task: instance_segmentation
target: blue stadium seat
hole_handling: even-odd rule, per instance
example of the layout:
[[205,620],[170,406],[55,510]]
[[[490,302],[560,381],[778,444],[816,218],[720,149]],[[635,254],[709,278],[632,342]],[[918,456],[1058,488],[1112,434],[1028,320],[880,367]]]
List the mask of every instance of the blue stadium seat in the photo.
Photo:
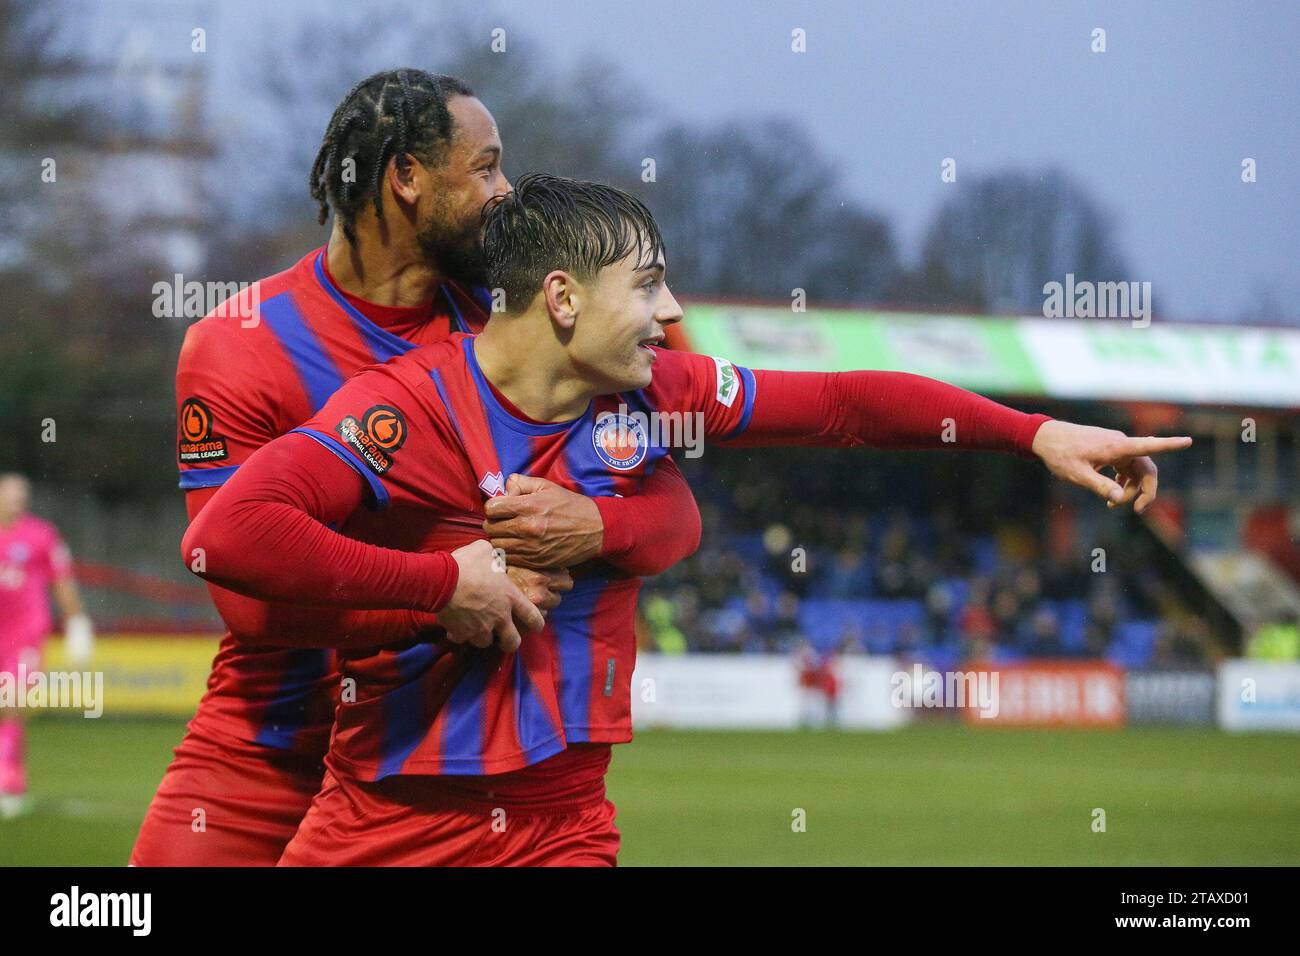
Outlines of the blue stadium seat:
[[778,579],[765,571],[758,573],[757,582],[758,588],[768,597],[769,601],[774,602],[778,598],[782,591],[782,584]]
[[856,629],[865,639],[868,649],[874,653],[888,653],[896,649],[900,628],[909,624],[918,626],[924,621],[924,605],[916,600],[810,598],[801,603],[799,623],[806,637],[816,646],[823,649],[834,647],[849,629]]
[[1087,611],[1086,602],[1081,599],[1067,599],[1054,602],[1059,621],[1062,644],[1068,651],[1080,652],[1084,649],[1087,623]]
[[1153,655],[1158,628],[1158,622],[1147,620],[1132,620],[1123,622],[1118,626],[1116,636],[1106,655],[1107,660],[1116,665],[1127,668],[1137,668],[1149,664]]
[[722,604],[724,610],[744,614],[748,617],[747,608],[747,601],[746,597],[739,595],[733,595]]
[[988,656],[989,662],[995,664],[1005,664],[1018,663],[1027,659],[1027,656],[1021,651],[1011,648],[998,645],[994,645]]
[[954,671],[960,669],[963,659],[960,649],[956,644],[944,644],[946,645],[925,647],[908,656],[909,660],[921,661],[927,668],[939,671]]
[[763,543],[763,537],[761,533],[751,533],[729,536],[726,540],[727,547],[736,552],[749,564],[760,566],[766,565],[767,559],[767,553]]
[[951,618],[954,623],[959,619],[964,609],[970,590],[970,583],[968,579],[954,576],[943,579],[940,583],[947,589],[952,598]]
[[975,537],[971,545],[971,552],[976,573],[983,575],[989,575],[996,571],[999,560],[997,545],[993,536],[989,535]]
[[860,623],[861,617],[852,606],[855,602],[837,599],[811,598],[801,602],[799,613],[799,626],[805,637],[818,649],[827,650],[837,645],[846,628]]

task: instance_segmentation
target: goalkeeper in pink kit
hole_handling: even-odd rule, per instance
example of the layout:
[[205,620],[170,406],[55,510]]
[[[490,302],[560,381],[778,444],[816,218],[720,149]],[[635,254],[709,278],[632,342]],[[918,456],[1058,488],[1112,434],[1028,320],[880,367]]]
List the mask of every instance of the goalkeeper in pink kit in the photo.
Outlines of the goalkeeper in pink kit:
[[[0,474],[0,673],[21,694],[26,684],[21,675],[39,669],[41,647],[52,626],[46,591],[51,588],[64,618],[70,661],[79,664],[89,658],[94,637],[73,579],[70,554],[52,524],[27,513],[31,489],[26,479],[16,474]],[[10,710],[0,700],[0,820],[16,816],[28,807],[24,731],[19,709]]]

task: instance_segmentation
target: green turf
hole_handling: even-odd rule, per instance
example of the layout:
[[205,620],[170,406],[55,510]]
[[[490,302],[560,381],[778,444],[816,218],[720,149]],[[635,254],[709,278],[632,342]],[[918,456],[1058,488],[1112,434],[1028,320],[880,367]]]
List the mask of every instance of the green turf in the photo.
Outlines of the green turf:
[[[968,730],[958,726],[923,726],[886,734],[642,732],[631,746],[616,748],[609,784],[623,838],[623,864],[1054,864],[1249,865],[1300,864],[1300,737],[1280,735],[1229,735],[1210,730],[1137,729],[1108,733]],[[181,723],[46,720],[30,727],[31,775],[37,804],[31,816],[0,824],[0,864],[122,864],[148,801],[182,729]],[[1091,832],[1093,808],[1106,811],[1106,833]],[[795,809],[805,812],[806,832],[792,832]]]

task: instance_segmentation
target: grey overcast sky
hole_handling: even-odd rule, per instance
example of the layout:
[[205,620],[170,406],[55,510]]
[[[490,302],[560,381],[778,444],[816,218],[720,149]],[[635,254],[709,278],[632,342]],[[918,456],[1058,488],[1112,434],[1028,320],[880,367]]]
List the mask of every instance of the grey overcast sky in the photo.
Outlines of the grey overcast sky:
[[[629,3],[584,0],[498,0],[485,12],[480,4],[444,3],[447,13],[481,26],[485,44],[494,25],[534,40],[560,65],[594,52],[620,66],[655,115],[699,121],[760,114],[795,117],[844,172],[850,194],[889,216],[908,257],[914,256],[926,224],[945,195],[969,177],[1009,167],[1059,166],[1080,180],[1113,216],[1135,280],[1151,281],[1158,310],[1180,318],[1222,318],[1241,313],[1265,295],[1275,300],[1276,319],[1300,319],[1300,2],[941,2],[672,0]],[[332,9],[324,0],[285,0],[271,8],[259,0],[230,0],[219,13],[224,28],[249,29],[260,16],[283,20]],[[939,165],[946,156],[957,160],[958,183],[942,184]],[[1240,165],[1247,156],[1257,162],[1257,183],[1242,183]],[[791,30],[806,30],[807,53],[791,52]],[[1106,30],[1106,53],[1091,53],[1091,31]]]
[[[798,117],[843,169],[855,195],[889,214],[907,251],[914,252],[926,223],[950,186],[940,181],[940,160],[955,157],[959,178],[1008,166],[1059,165],[1085,184],[1114,216],[1136,280],[1149,280],[1171,315],[1215,317],[1241,309],[1262,289],[1270,289],[1293,318],[1300,318],[1300,2],[1256,3],[867,2],[756,3],[667,0],[652,4],[608,4],[597,14],[589,3],[545,3],[545,16],[499,7],[506,24],[518,23],[563,55],[588,46],[614,57],[668,113],[699,120],[758,111]],[[807,53],[790,52],[792,28],[807,30]],[[1257,160],[1258,182],[1241,183],[1242,158]],[[1106,29],[1106,53],[1089,52],[1093,27]]]

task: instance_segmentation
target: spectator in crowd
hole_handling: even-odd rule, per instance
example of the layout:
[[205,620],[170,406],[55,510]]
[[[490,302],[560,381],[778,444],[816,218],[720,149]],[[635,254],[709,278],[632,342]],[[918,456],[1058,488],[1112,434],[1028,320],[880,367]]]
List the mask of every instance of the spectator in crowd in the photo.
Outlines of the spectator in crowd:
[[774,642],[767,650],[778,653],[789,653],[796,645],[801,638],[799,619],[799,599],[791,590],[781,591],[777,598],[774,617],[774,626],[772,634]]
[[748,653],[765,653],[776,649],[776,622],[773,604],[764,590],[753,590],[745,599],[745,618],[748,623],[748,628],[744,640],[742,649]]
[[1162,621],[1158,629],[1152,662],[1161,666],[1174,667],[1186,666],[1205,661],[1209,647],[1209,627],[1205,620],[1195,615],[1180,613],[1172,618]]
[[924,640],[927,645],[934,647],[948,644],[952,635],[952,619],[954,607],[954,599],[950,587],[942,582],[934,582],[926,593],[926,615],[923,631]]
[[1089,599],[1087,616],[1085,648],[1089,657],[1102,657],[1114,640],[1119,614],[1118,602],[1109,588],[1098,588]]
[[799,596],[805,595],[815,577],[810,572],[807,548],[801,544],[796,547],[794,535],[789,527],[781,523],[773,523],[765,529],[762,536],[762,543],[766,558],[765,566],[768,576]]
[[[805,458],[770,458],[760,471],[747,461],[732,480],[710,480],[700,502],[705,542],[697,554],[646,585],[642,604],[650,646],[713,652],[787,653],[806,638],[826,649],[845,642],[869,652],[924,655],[929,651],[955,651],[967,659],[983,658],[996,649],[1024,656],[1105,658],[1126,622],[1184,613],[1173,587],[1139,555],[1108,540],[1094,528],[1087,533],[1111,559],[1103,569],[1092,566],[1095,552],[1048,544],[1048,524],[1038,515],[939,504],[923,493],[907,504],[909,486],[873,477],[853,491],[856,473],[834,467],[809,468]],[[1204,620],[1162,626],[1153,653],[1159,660],[1204,660],[1215,648]],[[862,602],[862,618],[844,622],[842,609],[825,611],[826,632],[805,634],[800,627],[802,601]],[[844,506],[846,502],[878,496],[883,488],[895,488],[898,504],[877,513]],[[1261,647],[1287,643],[1266,629]],[[791,499],[784,488],[807,487],[810,493]],[[881,601],[892,603],[898,614],[874,611]]]
[[675,624],[676,609],[672,601],[661,595],[653,595],[643,604],[642,612],[650,634],[650,649],[662,654],[677,655],[686,653],[688,649],[687,639],[681,630]]
[[881,597],[899,599],[909,597],[909,579],[907,558],[908,541],[906,526],[895,523],[885,533],[882,538],[880,553],[876,562],[874,582],[874,592]]
[[845,546],[837,552],[835,559],[826,573],[813,588],[820,596],[835,598],[860,598],[870,593],[871,579],[865,556],[861,551],[851,546]]
[[1006,587],[997,589],[993,599],[992,612],[995,628],[992,640],[999,646],[1014,646],[1016,637],[1020,630],[1022,613],[1018,597],[1013,589]]
[[1065,656],[1060,634],[1059,623],[1056,614],[1051,608],[1044,605],[1037,608],[1026,626],[1022,627],[1021,651],[1028,656],[1043,658],[1057,658]]
[[997,630],[997,623],[989,607],[990,584],[987,578],[981,576],[976,578],[971,582],[966,603],[961,613],[959,625],[962,655],[968,659],[980,659],[986,657],[991,650]]
[[1290,661],[1300,660],[1300,616],[1293,611],[1282,613],[1272,620],[1258,627],[1247,644],[1246,657],[1260,659]]

